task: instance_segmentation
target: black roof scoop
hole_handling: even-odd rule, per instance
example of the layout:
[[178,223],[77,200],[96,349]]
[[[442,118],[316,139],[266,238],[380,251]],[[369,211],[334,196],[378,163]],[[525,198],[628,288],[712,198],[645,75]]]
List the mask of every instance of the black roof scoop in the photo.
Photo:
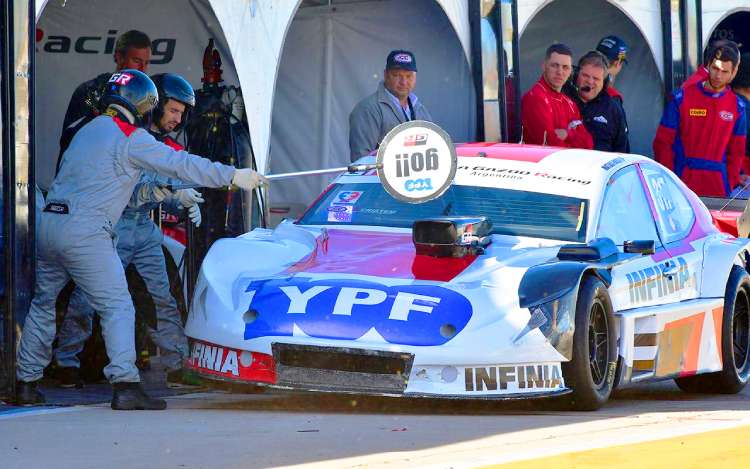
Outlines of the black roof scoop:
[[435,257],[463,257],[467,255],[481,255],[490,241],[491,222],[485,217],[441,217],[415,221],[412,228],[414,244],[418,255],[425,255]]

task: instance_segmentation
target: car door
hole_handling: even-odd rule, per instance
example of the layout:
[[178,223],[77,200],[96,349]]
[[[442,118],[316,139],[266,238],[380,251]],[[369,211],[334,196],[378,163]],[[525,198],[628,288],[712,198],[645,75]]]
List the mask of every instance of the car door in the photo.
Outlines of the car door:
[[599,215],[596,237],[607,237],[613,240],[622,253],[625,241],[642,240],[654,240],[656,253],[652,255],[637,256],[612,268],[612,283],[609,290],[614,310],[620,311],[638,307],[658,305],[678,300],[679,296],[674,289],[670,290],[666,282],[665,269],[671,266],[671,260],[660,239],[649,202],[637,166],[633,165],[623,168],[612,175],[606,185]]
[[675,272],[672,281],[677,295],[676,302],[699,298],[702,272],[704,236],[697,230],[694,210],[687,198],[672,176],[659,166],[651,163],[643,163],[639,165],[655,212],[655,219],[659,235],[672,262],[671,268],[664,272]]

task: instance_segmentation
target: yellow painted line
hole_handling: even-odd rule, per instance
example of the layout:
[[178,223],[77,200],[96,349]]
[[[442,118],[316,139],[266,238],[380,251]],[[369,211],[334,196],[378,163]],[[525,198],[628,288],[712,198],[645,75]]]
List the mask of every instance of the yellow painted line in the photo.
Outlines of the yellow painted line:
[[675,468],[685,469],[690,468],[742,468],[750,466],[749,460],[750,448],[750,425],[726,430],[720,430],[634,444],[616,446],[563,454],[537,459],[518,461],[497,465],[485,466],[486,469],[493,468],[534,469],[547,467],[584,469],[591,468],[623,469]]

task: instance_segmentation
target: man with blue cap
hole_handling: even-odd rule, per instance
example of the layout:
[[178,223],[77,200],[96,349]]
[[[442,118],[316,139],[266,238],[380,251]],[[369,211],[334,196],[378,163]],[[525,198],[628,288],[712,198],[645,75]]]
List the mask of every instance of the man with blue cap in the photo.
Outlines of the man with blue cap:
[[384,80],[380,83],[376,92],[359,102],[349,116],[350,130],[349,136],[350,154],[352,161],[377,149],[380,142],[389,131],[401,123],[414,120],[421,120],[432,121],[431,115],[413,92],[416,85],[416,77],[417,67],[414,54],[406,50],[393,50],[388,54],[384,75]]
[[623,101],[623,96],[614,86],[615,79],[622,69],[623,65],[627,63],[626,57],[628,52],[628,47],[624,40],[618,36],[610,35],[601,39],[597,45],[596,50],[602,53],[609,60],[609,81],[606,90],[610,96],[618,100],[622,105]]

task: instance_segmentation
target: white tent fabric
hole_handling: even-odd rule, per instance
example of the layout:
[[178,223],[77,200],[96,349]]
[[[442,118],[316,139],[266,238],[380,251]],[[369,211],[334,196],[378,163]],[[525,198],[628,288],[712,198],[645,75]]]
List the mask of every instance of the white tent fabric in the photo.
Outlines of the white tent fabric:
[[[36,0],[36,15],[38,24],[44,25],[49,16],[68,23],[57,25],[74,30],[96,27],[96,35],[105,36],[107,30],[138,28],[148,32],[173,28],[171,37],[179,37],[182,44],[193,40],[189,54],[198,60],[192,65],[200,70],[200,55],[205,45],[203,41],[210,35],[219,38],[228,50],[221,50],[225,64],[234,65],[225,67],[226,82],[240,84],[245,98],[249,129],[257,162],[261,171],[267,171],[267,159],[271,135],[271,122],[277,74],[287,33],[302,0],[192,0],[188,2],[135,0],[121,3],[77,0],[56,1]],[[469,57],[470,41],[467,0],[433,0],[443,9],[466,56]],[[101,54],[84,67],[69,64],[56,70],[70,69],[70,81],[76,84],[88,78],[92,70],[106,70],[111,67],[111,59]],[[50,117],[37,123],[37,128],[58,128],[65,110],[59,111],[60,103],[52,103]],[[52,154],[56,136],[47,143],[38,141],[39,155]],[[51,172],[40,168],[39,180],[43,187],[51,181]],[[177,58],[172,70],[181,70]],[[38,76],[45,76],[46,69],[38,69]],[[188,76],[195,87],[201,83]],[[187,51],[188,47],[180,47],[176,53]],[[238,78],[232,81],[235,67]],[[153,71],[166,71],[152,66]],[[69,98],[72,88],[64,99]]]
[[[579,23],[585,26],[577,30],[573,25],[565,24],[566,33],[577,34],[588,32],[589,26],[599,24],[598,13],[608,11],[605,4],[609,4],[617,8],[624,13],[640,32],[645,39],[661,76],[663,77],[663,45],[661,29],[660,6],[657,0],[599,0],[591,4],[587,10],[581,10],[575,5],[565,2],[550,0],[518,0],[518,21],[519,29],[522,36],[531,21],[540,11],[553,2],[565,13],[565,17],[578,17],[582,15],[592,19],[592,23]],[[706,9],[705,4],[710,2],[704,2],[704,10]]]
[[628,63],[617,78],[616,87],[623,93],[625,108],[628,119],[632,152],[645,155],[652,155],[651,145],[661,114],[664,95],[663,84],[655,58],[641,32],[621,10],[603,0],[568,0],[548,3],[531,18],[527,22],[520,40],[521,55],[520,74],[522,94],[539,78],[545,50],[552,43],[558,41],[570,46],[574,53],[574,63],[586,52],[594,48],[602,37],[611,34],[621,36],[629,45]]
[[116,37],[127,30],[137,28],[149,34],[156,50],[148,73],[176,72],[182,75],[196,88],[201,88],[203,52],[209,37],[214,37],[222,58],[225,84],[238,85],[235,68],[220,26],[207,0],[168,0],[157,2],[149,0],[130,0],[126,2],[113,2],[105,0],[68,0],[48,2],[37,22],[37,37],[35,57],[35,141],[37,185],[46,190],[53,179],[59,148],[59,138],[66,107],[76,86],[102,73],[114,70],[112,51]]
[[741,11],[750,11],[750,0],[722,0],[721,2],[713,1],[704,1],[702,4],[703,13],[702,22],[702,28],[703,46],[707,45],[712,33],[722,20],[734,13]]
[[[419,71],[416,93],[438,123],[457,141],[473,140],[475,133],[475,103],[472,76],[462,47],[445,14],[433,0],[388,0],[360,2],[339,5],[334,9],[327,6],[306,7],[299,10],[288,32],[279,70],[273,107],[269,161],[270,173],[280,173],[324,167],[340,167],[349,163],[348,116],[358,101],[374,92],[382,78],[386,55],[391,49],[404,48],[414,51]],[[272,206],[304,203],[315,197],[331,178],[323,176],[275,183],[271,189]]]

